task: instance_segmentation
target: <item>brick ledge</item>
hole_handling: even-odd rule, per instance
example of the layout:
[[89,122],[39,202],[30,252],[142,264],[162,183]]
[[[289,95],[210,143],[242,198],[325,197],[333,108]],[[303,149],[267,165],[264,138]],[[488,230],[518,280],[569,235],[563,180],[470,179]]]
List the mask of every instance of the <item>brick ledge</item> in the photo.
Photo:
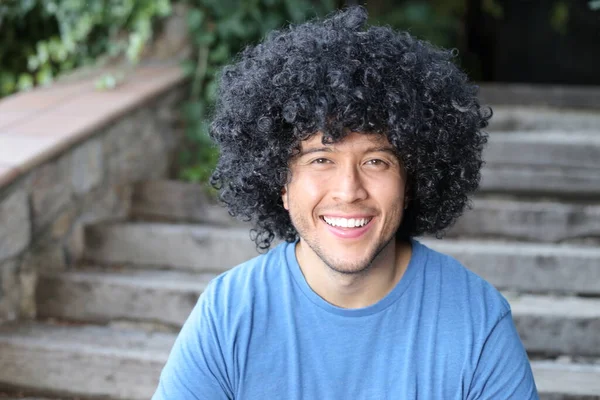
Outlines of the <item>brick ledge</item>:
[[47,88],[38,88],[29,92],[19,93],[0,100],[0,188],[5,187],[24,174],[91,136],[100,129],[136,108],[156,98],[167,90],[184,82],[186,78],[181,68],[175,65],[140,66],[124,83],[114,90],[102,91],[95,90],[95,81],[98,75],[90,76],[75,82],[58,83]]

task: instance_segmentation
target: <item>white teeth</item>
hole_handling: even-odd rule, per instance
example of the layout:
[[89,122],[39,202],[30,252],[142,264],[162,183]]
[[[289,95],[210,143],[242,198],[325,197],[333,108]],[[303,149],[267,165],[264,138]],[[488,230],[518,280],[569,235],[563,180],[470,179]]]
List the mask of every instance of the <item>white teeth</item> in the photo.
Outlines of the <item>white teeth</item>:
[[340,218],[323,217],[326,223],[332,226],[353,228],[356,227],[361,227],[367,224],[371,219],[371,218],[352,219]]

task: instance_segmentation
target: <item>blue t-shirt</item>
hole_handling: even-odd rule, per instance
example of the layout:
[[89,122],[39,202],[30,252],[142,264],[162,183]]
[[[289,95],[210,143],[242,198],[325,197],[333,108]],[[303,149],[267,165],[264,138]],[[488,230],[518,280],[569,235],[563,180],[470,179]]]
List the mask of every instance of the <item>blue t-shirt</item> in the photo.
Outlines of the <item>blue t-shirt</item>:
[[492,286],[448,256],[438,253],[413,240],[413,253],[405,274],[393,290],[376,304],[361,309],[344,309],[328,303],[313,291],[307,283],[297,262],[294,243],[285,243],[215,278],[201,296],[178,337],[163,372],[153,400],[232,399],[332,400],[337,399],[495,399],[538,399],[529,362],[512,320],[509,304]]

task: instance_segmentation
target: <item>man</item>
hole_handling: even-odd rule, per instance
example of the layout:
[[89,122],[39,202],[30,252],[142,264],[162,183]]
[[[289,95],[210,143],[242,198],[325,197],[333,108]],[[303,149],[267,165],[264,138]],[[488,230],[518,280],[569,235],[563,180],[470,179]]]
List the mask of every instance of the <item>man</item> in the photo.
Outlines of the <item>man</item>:
[[364,9],[356,6],[324,20],[307,23],[270,35],[263,43],[245,50],[235,64],[224,69],[211,134],[222,151],[212,182],[233,215],[253,221],[256,246],[266,250],[277,236],[285,242],[212,280],[182,329],[164,369],[154,399],[538,399],[528,360],[513,323],[508,303],[495,289],[451,258],[421,245],[414,237],[425,234],[440,234],[459,217],[479,182],[484,133],[490,115],[477,101],[476,90],[451,61],[453,54],[387,28],[363,28],[367,17]]

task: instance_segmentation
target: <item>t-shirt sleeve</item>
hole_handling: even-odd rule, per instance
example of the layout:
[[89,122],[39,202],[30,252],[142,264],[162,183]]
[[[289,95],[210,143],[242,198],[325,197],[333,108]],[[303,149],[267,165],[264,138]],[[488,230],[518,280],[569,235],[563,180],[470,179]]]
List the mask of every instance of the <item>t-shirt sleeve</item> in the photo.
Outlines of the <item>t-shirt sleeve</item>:
[[181,330],[174,344],[166,364],[163,368],[158,386],[152,400],[200,400],[208,399],[221,400],[232,399],[233,395],[230,388],[225,359],[220,344],[219,331],[216,320],[213,315],[211,296],[205,290]]
[[483,345],[467,398],[469,400],[485,400],[490,399],[497,400],[512,399],[535,400],[539,399],[528,357],[514,325],[511,312],[507,311],[500,319],[494,327]]

